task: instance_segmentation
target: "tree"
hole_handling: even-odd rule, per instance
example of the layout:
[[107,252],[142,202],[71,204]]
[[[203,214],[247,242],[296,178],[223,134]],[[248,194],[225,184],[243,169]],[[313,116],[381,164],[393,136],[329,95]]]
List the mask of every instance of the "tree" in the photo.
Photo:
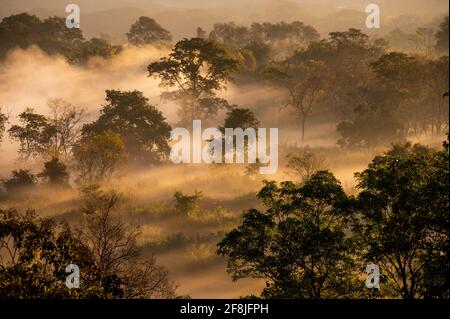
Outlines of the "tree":
[[339,203],[345,200],[346,196],[340,184],[329,171],[319,171],[301,186],[288,182],[282,182],[280,188],[274,181],[265,183],[258,195],[267,209],[264,213],[253,208],[244,214],[242,224],[225,235],[224,239],[218,244],[218,253],[229,257],[227,268],[234,280],[247,277],[265,278],[267,287],[262,291],[262,297],[271,298],[336,298],[357,296],[363,283],[358,277],[359,266],[355,257],[354,244],[345,234],[346,226],[345,215],[339,208]]
[[36,158],[42,156],[47,156],[49,151],[49,146],[51,143],[52,136],[55,136],[56,129],[45,116],[35,113],[33,109],[27,108],[25,111],[19,114],[19,120],[22,125],[12,125],[8,131],[9,134],[12,139],[18,141],[20,144],[19,154],[23,159]]
[[4,57],[9,50],[18,47],[24,49],[33,44],[37,45],[48,54],[61,54],[68,57],[71,53],[83,40],[83,36],[81,30],[77,28],[67,28],[65,24],[65,18],[53,16],[41,21],[38,17],[25,13],[14,15],[4,18],[0,23],[0,57]]
[[1,107],[0,109],[0,143],[2,142],[3,136],[4,133],[6,128],[6,124],[8,120],[8,119],[7,115],[3,113]]
[[208,115],[215,115],[220,108],[229,107],[227,101],[216,97],[216,92],[224,88],[224,85],[231,75],[238,70],[240,63],[238,55],[234,53],[224,45],[210,39],[194,38],[190,39],[184,39],[178,42],[168,57],[163,58],[159,61],[153,63],[148,66],[149,76],[158,76],[161,80],[160,86],[166,88],[177,88],[174,90],[163,94],[164,98],[177,101],[181,103],[182,107],[179,112],[181,119],[186,122],[191,123],[193,119],[201,119]]
[[134,45],[139,46],[147,44],[155,44],[170,45],[172,38],[170,32],[165,29],[158,24],[154,19],[148,17],[142,16],[131,26],[130,30],[127,34],[128,42]]
[[[258,133],[258,127],[260,123],[253,112],[249,109],[239,108],[235,107],[228,112],[224,122],[224,126],[219,128],[223,135],[223,142],[222,149],[225,149],[225,143],[227,142],[225,136],[225,129],[228,128],[234,129],[239,128],[244,131],[247,129],[255,129],[255,137]],[[245,153],[248,149],[249,142],[249,138],[244,138],[243,144],[243,149],[237,150]],[[238,146],[237,137],[233,137],[233,149],[235,152]],[[223,153],[222,162],[225,162],[225,153]]]
[[448,144],[445,142],[445,150],[431,153],[432,154],[412,151],[398,155],[394,152],[388,152],[389,155],[375,158],[365,171],[355,174],[361,191],[354,206],[353,229],[365,248],[362,252],[366,260],[381,266],[379,270],[387,276],[387,284],[392,283],[397,294],[404,298],[433,297],[449,297],[448,275],[449,271],[448,262],[444,264],[443,259],[448,260],[448,233],[449,223],[448,208],[449,179]]
[[32,188],[36,183],[36,179],[35,175],[28,170],[18,169],[20,170],[13,170],[11,178],[6,180],[2,180],[4,186],[8,194],[14,194]]
[[318,171],[325,169],[325,159],[321,156],[307,147],[305,147],[299,154],[289,153],[286,157],[288,161],[287,165],[288,169],[292,171],[296,175],[298,175],[299,182],[304,182],[308,180]]
[[73,49],[68,57],[68,61],[75,64],[85,64],[92,57],[110,58],[117,54],[121,51],[121,47],[117,45],[112,45],[107,41],[103,39],[97,38],[91,38],[89,41],[78,42],[77,46]]
[[116,174],[119,168],[124,163],[126,156],[125,147],[120,135],[110,131],[105,132],[94,135],[83,137],[74,147],[73,153],[75,162],[75,168],[78,173],[78,182],[89,184],[95,182],[100,182],[110,178]]
[[416,31],[416,35],[415,40],[416,50],[417,54],[421,55],[425,57],[430,57],[434,48],[436,44],[435,40],[435,36],[433,30],[428,28],[418,28]]
[[273,66],[266,71],[267,78],[275,85],[283,88],[288,93],[288,100],[285,105],[291,107],[300,119],[301,135],[301,141],[303,144],[305,137],[305,131],[306,121],[313,111],[319,98],[324,94],[325,90],[325,79],[324,81],[325,66],[321,61],[311,60],[304,60],[302,56],[299,54]]
[[124,199],[122,195],[114,191],[105,192],[92,187],[84,189],[85,197],[85,204],[82,209],[83,217],[82,227],[80,231],[80,239],[92,250],[94,263],[98,271],[101,285],[109,288],[104,290],[105,297],[112,296],[127,298],[173,298],[175,294],[175,289],[172,282],[168,278],[168,273],[166,269],[157,265],[153,256],[143,257],[136,241],[139,234],[139,229],[124,223],[118,218],[117,213]]
[[223,132],[225,128],[241,128],[244,130],[248,128],[252,128],[257,129],[260,123],[253,112],[251,110],[243,108],[234,108],[228,112],[222,128],[221,129]]
[[[64,223],[57,223],[51,218],[37,218],[32,210],[23,215],[14,210],[0,210],[0,298],[28,299],[34,298],[172,298],[176,295],[173,283],[169,280],[167,270],[156,264],[153,257],[146,258],[142,257],[134,243],[134,232],[130,231],[130,227],[113,218],[111,210],[116,208],[117,198],[108,194],[97,192],[97,196],[91,193],[88,207],[93,210],[83,211],[86,215],[81,228],[75,229]],[[68,274],[65,267],[75,263],[80,269],[80,289],[68,289],[64,283]]]
[[166,158],[170,151],[168,143],[170,136],[171,128],[160,111],[148,103],[148,99],[139,91],[128,91],[106,90],[106,102],[98,119],[92,123],[84,125],[82,131],[84,137],[99,134],[108,131],[119,134],[123,142],[124,150],[129,154],[129,158],[134,162],[139,163],[156,163]]
[[69,174],[67,170],[67,166],[63,163],[56,157],[44,163],[44,168],[42,172],[37,175],[37,176],[42,178],[46,180],[47,184],[57,186],[67,186],[69,179]]
[[436,39],[436,43],[435,47],[436,51],[443,53],[448,55],[449,49],[449,16],[447,15],[441,23],[440,22],[439,29],[435,35]]
[[10,137],[20,143],[20,148],[19,153],[23,159],[38,158],[50,159],[54,157],[62,158],[67,161],[71,155],[72,148],[79,137],[80,131],[80,123],[84,116],[84,110],[76,107],[60,99],[57,99],[48,101],[48,106],[51,114],[47,116],[35,113],[33,109],[28,108],[18,116],[22,125],[14,125],[8,130]]
[[198,202],[199,200],[202,196],[202,192],[200,191],[195,190],[194,194],[192,195],[186,195],[179,191],[175,192],[174,196],[175,200],[175,208],[176,212],[182,215],[188,215],[189,213],[194,211],[198,209]]
[[50,110],[50,116],[48,117],[49,121],[54,128],[55,134],[52,139],[52,142],[54,150],[50,153],[55,157],[61,157],[66,160],[71,156],[72,148],[80,136],[81,123],[84,118],[85,110],[72,105],[61,99],[48,100],[48,106]]
[[337,131],[341,136],[337,143],[342,147],[357,148],[372,148],[378,145],[384,145],[393,142],[402,141],[404,138],[403,133],[403,125],[396,117],[393,111],[382,105],[360,105],[354,109],[354,119],[340,122],[337,126]]
[[[67,225],[61,224],[56,224],[54,220],[37,218],[31,209],[25,214],[21,214],[14,210],[0,210],[0,298],[28,299],[33,298],[66,298],[95,297],[100,290],[95,277],[95,270],[92,266],[89,252],[86,248],[76,237]],[[69,289],[63,284],[68,274],[65,271],[66,267],[73,263],[77,264],[83,271],[80,289]]]

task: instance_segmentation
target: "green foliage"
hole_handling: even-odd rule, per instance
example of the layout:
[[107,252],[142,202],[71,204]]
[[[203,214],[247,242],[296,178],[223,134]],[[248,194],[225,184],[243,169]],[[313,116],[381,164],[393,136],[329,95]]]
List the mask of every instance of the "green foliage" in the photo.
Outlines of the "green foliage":
[[165,29],[158,24],[154,19],[148,17],[142,16],[131,26],[130,30],[127,34],[128,42],[134,45],[138,46],[148,44],[156,44],[169,45],[172,39],[170,32]]
[[148,103],[148,99],[139,91],[128,91],[106,90],[106,104],[101,111],[100,117],[92,123],[84,125],[82,131],[85,138],[91,135],[100,134],[107,131],[113,132],[119,134],[122,140],[125,150],[129,155],[129,159],[134,162],[147,163],[156,163],[166,158],[170,150],[168,143],[170,136],[171,128],[160,111]]
[[70,157],[72,148],[78,137],[79,131],[79,124],[83,117],[84,109],[79,109],[61,100],[49,100],[49,107],[51,111],[51,115],[47,116],[36,113],[33,109],[28,108],[23,112],[19,114],[20,125],[12,125],[8,131],[10,137],[20,143],[19,155],[26,160],[32,158],[36,159],[40,158],[49,159],[53,157],[62,157],[67,160]]
[[216,115],[218,108],[228,107],[228,103],[224,100],[216,97],[216,92],[224,88],[224,83],[229,79],[232,74],[238,70],[240,63],[239,56],[222,44],[211,39],[194,38],[190,39],[183,39],[176,44],[169,56],[151,64],[148,67],[149,76],[156,76],[160,78],[161,82],[160,86],[166,88],[177,88],[162,95],[166,98],[177,101],[182,105],[179,114],[181,118],[189,124],[194,119],[199,119],[203,118],[207,115]]
[[280,187],[274,182],[267,182],[258,194],[267,209],[264,213],[253,208],[244,214],[242,225],[228,233],[218,245],[218,253],[228,256],[228,272],[236,279],[248,277],[263,277],[266,281],[267,287],[262,292],[262,296],[268,298],[332,298],[355,297],[361,294],[362,282],[357,280],[359,266],[354,256],[354,242],[345,236],[346,216],[337,207],[346,197],[340,184],[329,171],[319,171],[301,186],[296,185],[291,182],[283,182]]
[[388,278],[385,284],[392,283],[395,293],[404,298],[429,297],[449,297],[448,264],[443,263],[443,258],[448,260],[449,198],[449,175],[448,146],[442,151],[431,153],[412,151],[401,154],[392,151],[383,157],[377,157],[365,171],[355,174],[361,191],[355,204],[354,231],[365,248],[362,252],[366,260],[378,264],[381,270]]

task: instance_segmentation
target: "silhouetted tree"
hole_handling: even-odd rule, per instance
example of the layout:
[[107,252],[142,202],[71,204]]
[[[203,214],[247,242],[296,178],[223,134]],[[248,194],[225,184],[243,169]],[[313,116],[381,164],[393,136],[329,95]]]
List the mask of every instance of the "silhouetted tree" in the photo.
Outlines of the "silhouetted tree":
[[62,186],[67,186],[69,179],[69,173],[67,170],[67,166],[63,163],[57,158],[52,158],[51,160],[44,163],[44,168],[42,172],[37,175],[39,177],[45,180],[47,184],[57,186],[55,185]]
[[127,34],[128,42],[134,45],[138,46],[148,44],[155,44],[170,45],[172,38],[170,32],[165,29],[160,25],[153,19],[148,17],[142,16],[131,26],[130,30]]
[[218,245],[218,253],[228,257],[228,271],[235,280],[247,277],[265,278],[267,287],[262,290],[262,297],[271,298],[326,298],[355,297],[363,293],[363,281],[358,279],[359,267],[355,255],[353,240],[345,235],[346,225],[345,214],[336,208],[346,197],[340,184],[329,171],[319,171],[301,186],[297,186],[291,182],[283,182],[280,187],[274,182],[267,182],[258,194],[267,209],[264,213],[253,208],[244,214],[242,224],[228,233]]
[[216,97],[216,92],[224,88],[224,85],[231,75],[238,70],[240,62],[239,57],[223,44],[210,39],[194,38],[190,39],[184,39],[178,42],[168,57],[163,58],[159,61],[151,64],[148,67],[149,76],[156,76],[160,78],[161,82],[160,86],[166,88],[177,88],[173,91],[163,93],[164,98],[177,101],[183,106],[178,113],[184,122],[192,123],[192,119],[201,119],[208,115],[215,115],[219,109],[229,107],[228,101]]

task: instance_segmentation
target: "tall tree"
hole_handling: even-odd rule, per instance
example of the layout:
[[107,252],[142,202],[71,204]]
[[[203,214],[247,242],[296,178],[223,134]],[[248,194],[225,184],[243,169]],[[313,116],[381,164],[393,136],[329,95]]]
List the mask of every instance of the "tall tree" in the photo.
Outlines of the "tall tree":
[[207,115],[215,115],[220,108],[229,107],[227,100],[216,97],[216,93],[224,88],[224,85],[231,75],[238,70],[240,63],[238,56],[224,45],[210,39],[193,38],[191,39],[184,39],[178,42],[168,57],[163,58],[159,61],[153,63],[148,66],[149,76],[156,76],[160,78],[161,82],[160,86],[166,88],[175,88],[175,90],[163,93],[163,97],[172,100],[178,101],[181,105],[179,112],[182,121],[192,123],[192,119],[203,119]]
[[449,16],[447,15],[441,23],[440,22],[439,29],[435,35],[436,39],[436,43],[435,48],[437,51],[448,55],[449,49]]
[[305,130],[307,118],[310,116],[316,106],[318,99],[325,93],[325,66],[323,62],[315,60],[305,60],[299,56],[295,56],[273,66],[266,71],[267,78],[275,85],[283,88],[288,93],[288,99],[285,105],[292,108],[300,120],[301,142],[303,143],[305,139]]

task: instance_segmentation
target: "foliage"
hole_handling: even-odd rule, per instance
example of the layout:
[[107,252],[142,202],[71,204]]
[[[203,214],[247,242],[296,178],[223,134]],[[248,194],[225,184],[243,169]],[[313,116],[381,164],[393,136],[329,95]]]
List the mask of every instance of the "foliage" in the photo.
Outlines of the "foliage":
[[438,52],[447,53],[448,56],[449,46],[449,16],[447,15],[444,19],[439,26],[439,30],[437,31],[435,36],[437,41],[435,47],[435,48]]
[[228,107],[228,103],[224,100],[216,97],[216,92],[224,88],[224,83],[229,79],[232,74],[238,70],[240,62],[239,57],[223,44],[210,39],[193,38],[191,39],[183,39],[176,44],[169,56],[151,64],[148,67],[149,76],[158,76],[161,80],[160,86],[164,88],[176,88],[175,90],[162,94],[164,98],[177,101],[182,105],[179,114],[184,122],[192,123],[192,119],[199,119],[203,118],[207,115],[216,115],[218,108]]
[[100,134],[107,131],[113,132],[120,135],[125,150],[129,155],[129,159],[134,162],[147,163],[155,163],[165,159],[170,150],[168,144],[171,128],[160,111],[148,103],[148,99],[139,91],[128,91],[106,90],[106,102],[98,119],[92,123],[84,125],[82,131],[85,140],[91,135]]
[[77,28],[67,28],[65,24],[65,18],[54,16],[49,17],[41,21],[38,17],[25,13],[14,15],[4,18],[0,23],[0,57],[4,57],[8,50],[17,47],[24,49],[33,44],[38,45],[41,49],[50,54],[61,54],[67,57],[76,48],[79,43],[83,41],[83,36],[81,30]]
[[75,168],[78,173],[78,182],[85,184],[96,182],[100,182],[110,178],[116,173],[126,158],[125,146],[120,135],[110,131],[105,132],[83,138],[75,145],[73,150],[75,163]]
[[39,177],[45,179],[47,184],[51,185],[66,186],[68,185],[69,177],[69,173],[67,170],[67,166],[63,163],[56,157],[44,163],[44,168],[42,172],[37,175]]
[[8,119],[7,115],[3,113],[1,107],[0,110],[0,144],[2,141],[4,132],[6,128],[6,124],[8,120]]
[[11,178],[2,181],[7,193],[12,194],[28,189],[36,185],[36,179],[35,175],[28,170],[18,169],[20,170],[13,170]]
[[76,107],[60,99],[58,100],[50,100],[48,104],[51,112],[50,117],[36,113],[33,109],[28,108],[19,115],[20,125],[12,125],[8,131],[10,137],[20,143],[20,148],[19,153],[23,159],[38,158],[48,159],[54,157],[61,157],[67,160],[71,155],[72,148],[79,136],[79,127],[84,115],[84,110]]
[[286,157],[288,161],[287,165],[288,169],[292,171],[296,175],[297,175],[300,182],[304,182],[310,179],[315,172],[325,169],[325,158],[313,151],[306,147],[298,154],[293,153],[289,153]]
[[161,44],[166,45],[170,44],[172,38],[169,31],[160,26],[154,19],[148,17],[142,16],[131,26],[130,30],[127,34],[128,42],[134,45],[138,46],[148,44]]
[[87,41],[79,42],[78,41],[78,45],[73,49],[68,57],[69,62],[77,64],[85,64],[92,57],[99,57],[107,59],[117,54],[122,50],[120,46],[110,44],[109,42],[103,39],[97,38],[93,38]]
[[[96,279],[92,272],[86,270],[93,267],[90,254],[85,245],[80,242],[67,225],[57,225],[52,219],[41,219],[36,217],[33,211],[29,211],[25,214],[21,214],[14,210],[0,210],[0,261],[0,298],[62,298],[95,297],[101,288],[96,285]],[[65,269],[70,263],[75,263],[84,270],[81,285],[82,289],[68,290],[64,284],[66,276]]]
[[363,253],[366,260],[379,264],[382,271],[394,285],[396,293],[404,298],[429,297],[449,297],[448,284],[448,264],[443,263],[443,258],[448,260],[449,198],[449,178],[448,145],[446,142],[444,151],[425,153],[413,151],[398,155],[393,152],[383,157],[377,157],[365,171],[356,174],[361,192],[356,199],[353,230],[365,247]]
[[345,236],[346,222],[345,215],[338,209],[339,203],[347,198],[341,186],[329,171],[319,171],[301,186],[288,182],[283,182],[280,187],[274,182],[267,182],[258,194],[267,209],[264,213],[253,208],[244,214],[242,225],[228,233],[218,245],[218,253],[228,256],[228,271],[235,280],[247,277],[260,277],[265,279],[267,287],[262,291],[262,296],[268,298],[331,298],[354,297],[360,292],[362,283],[357,280],[358,266],[354,254],[354,242]]
[[55,133],[56,129],[45,116],[35,113],[33,109],[27,108],[25,111],[19,114],[19,120],[22,125],[12,125],[8,131],[9,135],[13,140],[17,140],[20,144],[20,148],[19,153],[23,158],[27,159],[31,157],[36,158],[40,156],[45,156],[48,151],[51,140]]
[[196,190],[194,194],[192,195],[186,195],[179,191],[175,192],[174,196],[175,200],[175,211],[180,214],[184,215],[188,215],[189,213],[194,211],[198,209],[198,201],[202,196],[202,192]]

